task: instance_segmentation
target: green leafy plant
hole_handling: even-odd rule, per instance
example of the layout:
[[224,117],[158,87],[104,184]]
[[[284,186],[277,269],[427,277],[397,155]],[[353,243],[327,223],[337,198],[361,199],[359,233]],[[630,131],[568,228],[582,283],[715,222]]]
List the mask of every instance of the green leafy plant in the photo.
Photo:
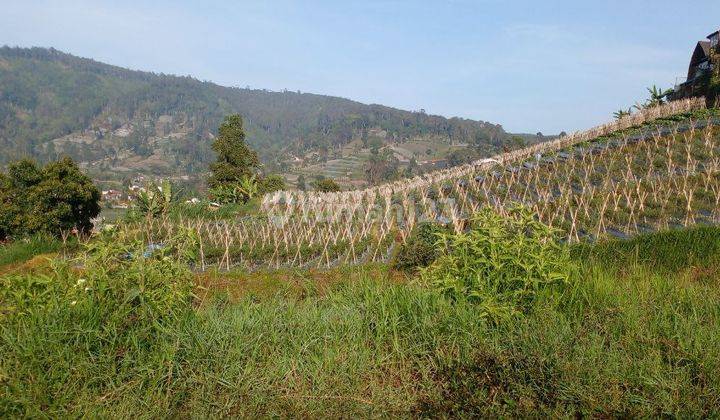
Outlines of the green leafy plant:
[[443,254],[430,266],[421,272],[421,278],[451,300],[468,300],[478,304],[481,315],[494,320],[508,318],[521,313],[533,299],[538,291],[549,286],[568,282],[571,268],[569,250],[557,240],[556,230],[536,221],[530,210],[520,207],[512,207],[506,216],[502,216],[487,206],[472,217],[471,228],[467,233],[451,234],[441,234],[437,244]]
[[271,174],[261,179],[259,183],[258,190],[258,194],[265,194],[286,189],[286,184],[284,179],[281,175]]
[[646,103],[646,107],[650,108],[665,104],[666,97],[673,91],[671,89],[665,90],[654,85],[650,88],[647,88],[648,94],[650,95]]
[[393,257],[392,263],[392,267],[399,270],[408,271],[413,271],[429,265],[439,256],[440,250],[436,245],[440,234],[449,233],[448,229],[435,223],[424,222],[416,226],[410,234],[405,243],[400,246]]
[[254,175],[247,177],[242,177],[239,181],[225,184],[221,184],[211,188],[210,192],[212,199],[222,204],[239,203],[245,203],[254,197],[258,194],[259,188],[257,181]]
[[339,192],[341,189],[339,185],[333,180],[328,178],[318,180],[314,183],[314,187],[317,191],[322,192]]
[[141,214],[156,217],[167,213],[175,199],[175,197],[171,183],[167,180],[163,180],[159,185],[152,183],[148,183],[145,188],[136,194],[136,208]]
[[613,117],[618,121],[626,117],[631,115],[632,108],[631,108],[627,110],[621,109],[613,113]]
[[196,239],[193,233],[186,229],[182,229],[164,243],[151,246],[125,235],[122,231],[104,233],[85,244],[78,257],[71,261],[59,259],[50,260],[51,269],[48,274],[27,274],[8,276],[0,279],[0,313],[9,316],[28,316],[37,312],[71,309],[79,316],[91,314],[94,322],[99,322],[105,331],[118,331],[134,325],[152,329],[155,322],[171,317],[176,317],[188,309],[192,298],[192,275],[187,264],[195,259]]

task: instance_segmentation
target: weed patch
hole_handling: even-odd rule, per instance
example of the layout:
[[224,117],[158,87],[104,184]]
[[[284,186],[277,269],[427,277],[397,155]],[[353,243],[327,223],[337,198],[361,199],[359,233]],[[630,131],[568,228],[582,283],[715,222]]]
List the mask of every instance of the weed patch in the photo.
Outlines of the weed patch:
[[517,206],[509,211],[507,216],[502,216],[489,207],[473,216],[469,232],[465,233],[440,235],[438,246],[444,253],[432,265],[422,272],[422,279],[452,300],[466,299],[478,305],[479,315],[495,321],[510,318],[528,308],[538,291],[544,288],[569,282],[570,276],[570,260],[568,251],[557,239],[555,230],[535,220],[530,211]]

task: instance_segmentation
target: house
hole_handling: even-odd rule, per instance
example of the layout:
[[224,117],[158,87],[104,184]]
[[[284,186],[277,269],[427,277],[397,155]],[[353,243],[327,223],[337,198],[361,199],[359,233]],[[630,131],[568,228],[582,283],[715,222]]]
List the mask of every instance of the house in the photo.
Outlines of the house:
[[674,100],[691,97],[705,96],[713,69],[718,65],[717,60],[714,56],[720,47],[720,30],[708,35],[707,41],[699,41],[696,45],[689,64],[687,76],[684,82],[675,86],[674,90],[668,99]]
[[102,193],[102,199],[105,201],[117,201],[121,200],[123,195],[121,191],[111,189],[109,190],[103,190]]

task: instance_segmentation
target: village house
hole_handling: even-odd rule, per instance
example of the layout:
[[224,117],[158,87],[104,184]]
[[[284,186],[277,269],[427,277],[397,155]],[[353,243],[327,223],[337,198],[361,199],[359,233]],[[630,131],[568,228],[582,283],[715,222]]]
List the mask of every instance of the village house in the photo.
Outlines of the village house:
[[105,201],[118,201],[122,199],[124,194],[120,191],[112,189],[109,190],[103,190],[102,193],[102,199]]
[[718,65],[716,57],[720,44],[720,30],[708,35],[707,41],[698,41],[691,57],[687,75],[685,82],[676,85],[669,99],[674,100],[693,97],[705,96],[713,69]]

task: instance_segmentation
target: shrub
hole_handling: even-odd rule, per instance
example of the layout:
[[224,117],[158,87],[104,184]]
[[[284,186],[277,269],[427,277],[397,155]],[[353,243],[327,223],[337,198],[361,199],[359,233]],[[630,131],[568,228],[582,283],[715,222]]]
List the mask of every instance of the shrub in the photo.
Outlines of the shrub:
[[422,271],[421,277],[451,300],[467,299],[481,306],[481,314],[495,320],[516,315],[526,308],[539,290],[548,286],[569,281],[570,257],[568,249],[557,241],[557,231],[537,221],[530,211],[521,207],[509,209],[508,216],[501,216],[488,207],[473,216],[469,232],[457,234],[441,234],[438,245],[444,253],[431,266]]
[[281,175],[272,174],[263,178],[259,183],[258,190],[258,194],[262,195],[286,189],[286,184],[284,179]]
[[0,315],[15,317],[57,311],[72,310],[75,316],[82,318],[88,314],[108,333],[117,334],[129,327],[136,326],[146,329],[153,328],[155,323],[164,319],[178,316],[190,307],[192,292],[192,276],[186,263],[194,258],[194,237],[189,231],[180,233],[161,246],[148,247],[140,241],[126,239],[113,232],[106,233],[86,244],[82,254],[75,261],[52,260],[50,274],[30,274],[0,277]]
[[5,238],[45,233],[57,236],[62,232],[75,228],[82,232],[88,232],[92,227],[91,219],[95,218],[100,212],[100,193],[89,177],[82,173],[76,164],[69,158],[64,158],[58,161],[49,163],[42,168],[30,160],[23,160],[9,164],[7,174],[0,174],[0,240]]
[[340,187],[333,179],[325,179],[317,180],[314,184],[315,189],[320,192],[338,192],[342,189]]
[[435,223],[424,222],[417,225],[410,234],[405,244],[401,245],[392,260],[392,267],[399,270],[408,271],[413,271],[419,268],[426,267],[432,263],[439,255],[439,248],[435,245],[441,233],[448,233],[447,229]]

